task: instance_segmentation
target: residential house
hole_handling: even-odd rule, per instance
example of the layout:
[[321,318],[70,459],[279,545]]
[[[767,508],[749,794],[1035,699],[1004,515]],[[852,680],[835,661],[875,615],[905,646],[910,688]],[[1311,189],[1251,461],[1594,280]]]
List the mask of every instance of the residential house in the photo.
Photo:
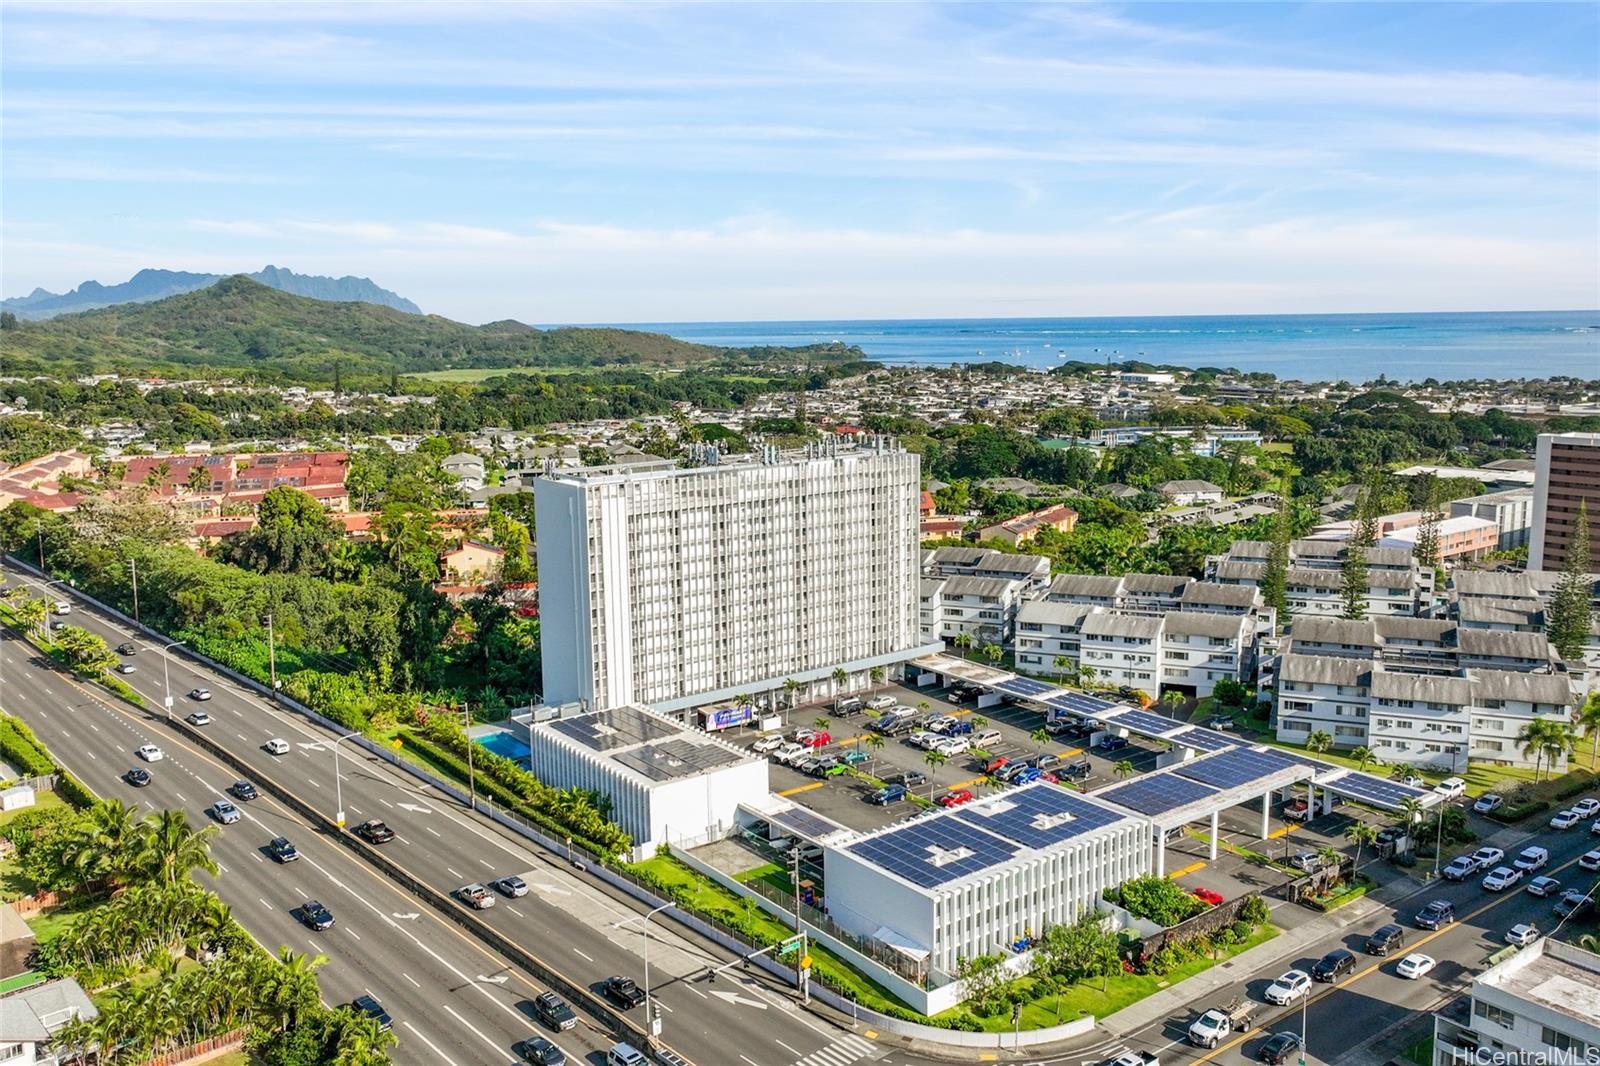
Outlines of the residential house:
[[441,570],[461,582],[478,583],[498,577],[505,553],[499,547],[472,539],[466,539],[457,547],[440,554]]
[[80,985],[72,977],[40,983],[0,997],[0,1066],[57,1066],[67,1049],[54,1047],[55,1038],[65,1026],[77,1019],[93,1020],[98,1017],[98,1010]]
[[1018,516],[983,528],[978,536],[980,540],[998,539],[1017,547],[1031,540],[1043,529],[1051,529],[1061,532],[1070,532],[1075,526],[1078,516],[1076,511],[1064,505],[1056,505]]
[[1166,498],[1171,506],[1187,507],[1199,504],[1220,503],[1226,498],[1222,488],[1208,481],[1193,479],[1166,480],[1154,490]]

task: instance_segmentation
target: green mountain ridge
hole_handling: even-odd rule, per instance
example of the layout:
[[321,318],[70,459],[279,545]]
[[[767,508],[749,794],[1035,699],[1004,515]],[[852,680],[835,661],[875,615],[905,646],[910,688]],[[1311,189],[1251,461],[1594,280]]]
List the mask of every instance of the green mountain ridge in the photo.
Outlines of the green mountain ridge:
[[507,319],[476,327],[434,315],[417,315],[374,304],[324,302],[271,288],[237,274],[202,289],[151,302],[127,304],[40,321],[22,322],[0,334],[0,370],[5,373],[82,374],[110,372],[156,374],[248,373],[263,380],[314,383],[450,368],[493,368],[692,363],[735,360],[804,359],[829,363],[861,359],[860,349],[842,345],[818,345],[805,348],[723,348],[681,341],[664,335],[616,328],[568,328],[541,330]]

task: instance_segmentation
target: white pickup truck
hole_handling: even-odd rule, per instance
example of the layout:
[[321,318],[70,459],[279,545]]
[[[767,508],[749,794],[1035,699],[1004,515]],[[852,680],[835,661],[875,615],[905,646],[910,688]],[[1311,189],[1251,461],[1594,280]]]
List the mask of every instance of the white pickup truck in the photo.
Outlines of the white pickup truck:
[[1130,1050],[1098,1063],[1097,1066],[1160,1066],[1160,1059],[1155,1055],[1147,1052]]

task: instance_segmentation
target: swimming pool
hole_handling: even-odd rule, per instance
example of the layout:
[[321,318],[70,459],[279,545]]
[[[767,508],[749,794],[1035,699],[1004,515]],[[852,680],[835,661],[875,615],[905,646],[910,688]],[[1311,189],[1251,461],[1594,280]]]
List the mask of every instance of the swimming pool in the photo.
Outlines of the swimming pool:
[[529,747],[509,732],[502,730],[496,730],[475,738],[478,744],[493,753],[523,763],[527,762],[530,752]]

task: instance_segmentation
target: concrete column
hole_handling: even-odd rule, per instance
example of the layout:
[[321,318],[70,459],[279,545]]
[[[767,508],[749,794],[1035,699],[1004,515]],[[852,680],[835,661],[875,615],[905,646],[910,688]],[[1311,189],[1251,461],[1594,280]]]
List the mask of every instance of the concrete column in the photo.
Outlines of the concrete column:
[[1262,800],[1260,839],[1264,840],[1268,838],[1270,829],[1269,824],[1269,819],[1272,794],[1270,791],[1263,795]]
[[1209,859],[1215,863],[1218,851],[1218,840],[1219,812],[1213,811],[1210,817],[1210,826]]
[[1156,834],[1156,863],[1155,876],[1160,877],[1165,877],[1165,830],[1157,827]]

